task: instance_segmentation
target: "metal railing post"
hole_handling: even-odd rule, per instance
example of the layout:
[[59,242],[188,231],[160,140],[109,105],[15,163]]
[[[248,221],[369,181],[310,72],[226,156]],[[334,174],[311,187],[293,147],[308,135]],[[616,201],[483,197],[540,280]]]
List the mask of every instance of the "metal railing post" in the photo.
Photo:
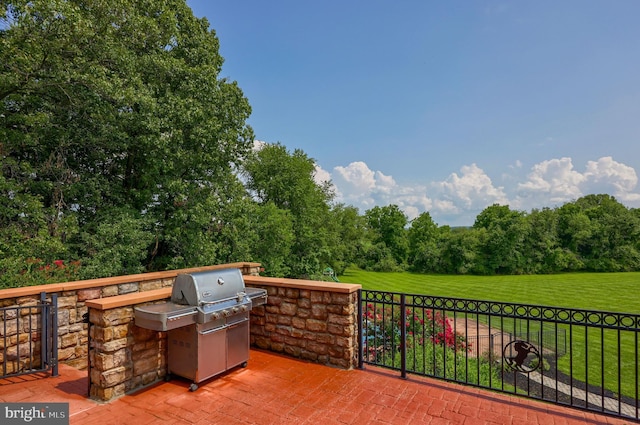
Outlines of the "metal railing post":
[[88,311],[82,316],[84,323],[87,323],[87,386],[88,384],[87,391],[87,396],[90,397],[91,395],[91,352],[92,348],[91,331],[90,312]]
[[363,329],[364,324],[363,321],[362,294],[362,289],[358,289],[358,303],[357,307],[358,323],[358,329],[357,333],[358,343],[358,369],[364,369],[364,352]]
[[51,309],[50,313],[51,327],[51,354],[50,365],[52,368],[52,376],[58,376],[58,331],[57,308],[57,294],[51,294]]
[[46,368],[45,365],[48,364],[49,358],[49,345],[48,341],[49,333],[48,321],[49,317],[49,305],[46,298],[46,292],[41,292],[40,295],[39,307],[40,315],[41,344],[40,369],[43,370]]
[[406,379],[407,375],[406,364],[407,344],[406,331],[407,324],[406,311],[406,299],[405,294],[401,294],[400,303],[401,313],[400,328],[401,346],[401,377]]

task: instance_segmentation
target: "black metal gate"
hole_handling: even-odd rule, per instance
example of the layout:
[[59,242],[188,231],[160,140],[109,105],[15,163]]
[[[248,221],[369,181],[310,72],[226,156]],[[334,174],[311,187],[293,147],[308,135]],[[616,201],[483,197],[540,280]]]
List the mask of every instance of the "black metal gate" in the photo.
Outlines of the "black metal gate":
[[58,347],[57,294],[52,294],[48,299],[46,293],[42,292],[35,304],[27,303],[23,305],[0,308],[0,341],[2,345],[0,355],[0,378],[50,371],[52,376],[58,376]]
[[361,290],[359,302],[360,332],[359,362],[398,370],[403,378],[411,373],[531,398],[630,419],[640,420],[639,399],[640,315],[474,300]]

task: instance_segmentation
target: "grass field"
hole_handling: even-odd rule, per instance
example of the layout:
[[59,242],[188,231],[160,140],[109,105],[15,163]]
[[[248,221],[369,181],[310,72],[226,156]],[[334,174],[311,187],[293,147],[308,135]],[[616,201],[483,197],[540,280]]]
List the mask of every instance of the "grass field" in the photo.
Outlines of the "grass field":
[[338,278],[342,282],[357,283],[362,285],[363,289],[473,299],[585,309],[610,311],[640,314],[640,272],[618,273],[580,273],[549,275],[485,276],[455,275],[432,275],[403,272],[371,272],[351,268]]
[[[499,276],[468,276],[370,272],[352,268],[339,277],[339,281],[362,284],[363,289],[370,290],[449,297],[568,308],[640,314],[640,273],[584,273],[549,275]],[[558,368],[577,379],[601,386],[604,379],[604,387],[616,393],[620,393],[635,398],[638,383],[635,379],[638,343],[633,334],[626,332],[621,335],[618,331],[592,328],[587,331],[585,327],[574,325],[571,347],[572,354],[563,356],[558,360]],[[568,325],[560,325],[559,328],[569,330]]]

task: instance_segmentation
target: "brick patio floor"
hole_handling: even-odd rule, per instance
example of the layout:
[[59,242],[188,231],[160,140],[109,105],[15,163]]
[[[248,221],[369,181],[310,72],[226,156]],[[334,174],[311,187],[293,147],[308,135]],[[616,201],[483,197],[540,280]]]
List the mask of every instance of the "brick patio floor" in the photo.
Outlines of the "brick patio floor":
[[635,422],[458,385],[412,376],[408,380],[401,379],[397,373],[375,368],[347,371],[304,362],[264,351],[252,350],[248,367],[235,369],[217,378],[203,382],[196,392],[188,392],[189,381],[179,379],[158,383],[105,404],[99,404],[87,398],[87,373],[62,365],[58,377],[49,377],[43,374],[0,380],[0,402],[69,402],[70,424],[121,424],[134,425],[157,424],[307,424],[320,425],[343,424],[523,424],[559,425],[578,424],[631,424]]

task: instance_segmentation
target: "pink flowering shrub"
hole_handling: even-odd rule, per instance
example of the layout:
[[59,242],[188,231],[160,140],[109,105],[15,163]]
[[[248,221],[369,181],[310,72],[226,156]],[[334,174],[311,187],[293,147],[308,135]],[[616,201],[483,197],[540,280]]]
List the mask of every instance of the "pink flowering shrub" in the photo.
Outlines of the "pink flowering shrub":
[[[423,347],[427,345],[444,347],[454,352],[464,351],[470,348],[463,335],[455,332],[450,320],[441,311],[425,308],[407,308],[405,312],[405,321],[406,331],[405,336],[407,348]],[[363,313],[363,342],[366,356],[369,361],[376,361],[390,351],[399,351],[404,343],[401,339],[401,325],[402,321],[401,310],[390,305],[383,306],[378,304],[368,303]]]
[[464,336],[454,330],[450,319],[443,315],[441,311],[436,311],[434,315],[434,309],[414,309],[406,308],[406,314],[407,320],[406,324],[407,328],[407,333],[411,338],[415,342],[419,345],[423,345],[426,339],[437,345],[442,345],[455,351],[461,351],[468,350],[469,346],[465,340]]
[[38,285],[43,284],[64,282],[77,280],[79,275],[80,261],[72,261],[66,262],[63,260],[55,260],[50,264],[38,258],[28,258],[24,267],[20,272],[20,276],[23,286]]
[[400,296],[389,294],[379,295],[384,302],[374,302],[363,305],[362,329],[363,361],[381,366],[423,375],[488,387],[494,386],[501,382],[497,374],[498,368],[492,367],[489,358],[468,355],[472,348],[463,333],[457,332],[453,321],[447,315],[445,310],[411,305],[402,310],[400,303]]

